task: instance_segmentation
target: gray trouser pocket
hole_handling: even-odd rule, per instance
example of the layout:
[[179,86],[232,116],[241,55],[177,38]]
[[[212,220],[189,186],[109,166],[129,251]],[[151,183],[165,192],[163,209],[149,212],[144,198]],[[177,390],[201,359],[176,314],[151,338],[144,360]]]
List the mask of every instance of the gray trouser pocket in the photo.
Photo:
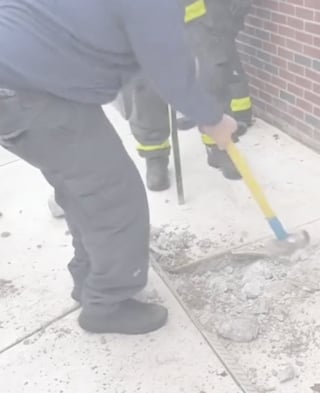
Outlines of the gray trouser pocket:
[[30,110],[22,105],[20,98],[18,93],[12,90],[0,88],[0,144],[6,147],[11,144],[12,141],[16,139],[20,136],[27,130],[30,125],[31,118],[31,114]]

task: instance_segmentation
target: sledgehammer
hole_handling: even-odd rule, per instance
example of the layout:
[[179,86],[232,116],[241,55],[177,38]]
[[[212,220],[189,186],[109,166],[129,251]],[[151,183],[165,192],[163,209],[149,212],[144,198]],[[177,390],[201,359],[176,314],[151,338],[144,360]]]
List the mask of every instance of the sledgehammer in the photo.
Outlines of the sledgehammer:
[[272,241],[267,250],[273,255],[289,255],[293,253],[297,250],[306,247],[311,239],[307,231],[301,231],[294,233],[288,233],[271,207],[268,202],[261,187],[256,180],[246,160],[235,145],[233,142],[228,146],[227,151],[229,156],[242,176],[244,181],[263,213],[276,238],[276,239]]

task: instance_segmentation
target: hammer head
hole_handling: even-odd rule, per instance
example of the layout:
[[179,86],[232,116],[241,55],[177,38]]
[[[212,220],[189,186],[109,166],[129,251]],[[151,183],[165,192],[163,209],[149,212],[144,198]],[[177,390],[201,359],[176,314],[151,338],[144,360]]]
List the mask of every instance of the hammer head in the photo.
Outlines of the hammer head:
[[285,240],[279,240],[273,239],[267,246],[267,251],[269,255],[274,256],[287,256],[291,255],[297,251],[297,250],[305,248],[310,242],[310,236],[308,232],[303,230],[289,235]]

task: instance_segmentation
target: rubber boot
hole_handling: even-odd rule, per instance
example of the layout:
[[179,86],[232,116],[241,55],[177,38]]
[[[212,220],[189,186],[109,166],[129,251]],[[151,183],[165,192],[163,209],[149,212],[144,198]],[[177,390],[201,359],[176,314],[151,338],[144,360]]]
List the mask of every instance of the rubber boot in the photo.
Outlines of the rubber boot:
[[235,133],[236,138],[238,139],[244,135],[245,135],[248,129],[248,125],[244,122],[239,122],[238,120],[237,125],[238,125],[237,129]]
[[165,156],[163,157],[154,157],[146,159],[146,180],[147,188],[152,191],[162,191],[166,190],[170,187],[170,183],[168,167],[169,163],[169,156]]
[[133,299],[129,299],[118,304],[112,305],[104,312],[90,312],[84,309],[81,311],[78,321],[80,326],[85,330],[92,333],[98,333],[102,334],[107,333],[113,333],[133,335],[140,334],[145,334],[159,329],[166,324],[168,317],[168,313],[167,309],[160,305],[144,303]]
[[59,206],[55,200],[54,196],[53,195],[49,198],[48,202],[48,206],[51,213],[54,218],[60,218],[64,217],[64,213],[63,209]]
[[189,119],[185,117],[182,117],[177,119],[177,128],[180,130],[184,131],[189,130],[195,127],[196,127],[196,123]]
[[240,180],[241,176],[226,152],[221,150],[215,145],[210,146],[206,145],[208,165],[221,171],[224,177],[230,180]]

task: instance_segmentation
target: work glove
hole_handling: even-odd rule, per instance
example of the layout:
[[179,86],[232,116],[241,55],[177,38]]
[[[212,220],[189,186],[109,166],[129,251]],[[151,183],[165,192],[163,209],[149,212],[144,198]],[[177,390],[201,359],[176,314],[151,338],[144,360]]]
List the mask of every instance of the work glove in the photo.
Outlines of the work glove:
[[217,145],[220,150],[226,150],[232,141],[233,141],[232,136],[237,130],[237,122],[233,118],[228,115],[224,114],[221,120],[218,124],[211,126],[204,126],[200,127],[200,131],[205,134],[211,137],[215,141]]

